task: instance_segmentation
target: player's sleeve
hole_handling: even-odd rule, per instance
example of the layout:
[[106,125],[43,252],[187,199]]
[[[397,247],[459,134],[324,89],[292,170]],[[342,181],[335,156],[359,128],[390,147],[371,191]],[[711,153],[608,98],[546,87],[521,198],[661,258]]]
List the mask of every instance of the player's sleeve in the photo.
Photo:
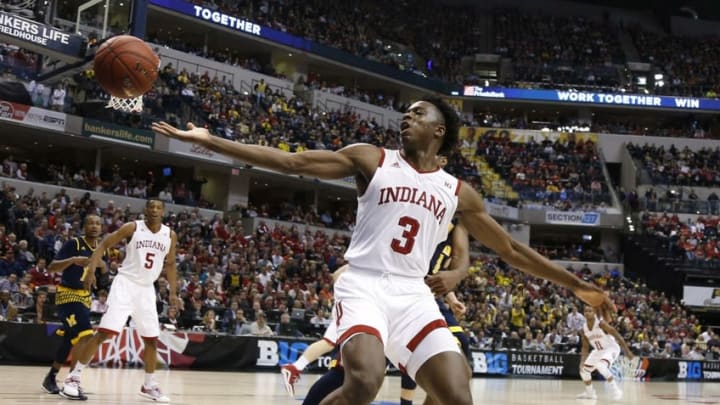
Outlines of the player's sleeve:
[[77,256],[78,252],[79,242],[75,237],[65,242],[54,258],[54,260],[63,260],[67,259],[71,257]]

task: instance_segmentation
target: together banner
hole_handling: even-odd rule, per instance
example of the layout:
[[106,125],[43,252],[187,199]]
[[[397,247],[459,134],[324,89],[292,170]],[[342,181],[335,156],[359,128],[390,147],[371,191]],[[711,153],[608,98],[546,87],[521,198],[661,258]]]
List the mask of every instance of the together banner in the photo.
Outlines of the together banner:
[[0,120],[21,123],[33,127],[46,129],[55,131],[64,132],[66,127],[67,115],[63,113],[25,105],[0,100]]
[[144,147],[150,149],[154,148],[155,139],[155,135],[152,131],[120,126],[115,124],[88,119],[84,119],[82,127],[82,135],[88,137],[101,139],[114,142],[123,143],[132,146]]
[[582,91],[548,90],[514,88],[494,87],[465,86],[462,95],[468,97],[476,97],[489,99],[528,100],[582,104],[640,107],[647,108],[664,108],[682,110],[699,110],[720,111],[720,100],[703,98],[666,96],[616,93],[602,93]]

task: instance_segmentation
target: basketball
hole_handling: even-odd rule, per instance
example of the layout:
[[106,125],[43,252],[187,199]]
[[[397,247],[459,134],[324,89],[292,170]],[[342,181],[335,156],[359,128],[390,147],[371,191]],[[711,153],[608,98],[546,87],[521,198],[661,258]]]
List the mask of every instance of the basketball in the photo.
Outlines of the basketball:
[[125,99],[138,97],[149,91],[157,78],[160,60],[147,43],[136,37],[127,35],[122,35],[111,38],[102,44],[96,53],[94,59],[94,68],[96,80],[112,96]]

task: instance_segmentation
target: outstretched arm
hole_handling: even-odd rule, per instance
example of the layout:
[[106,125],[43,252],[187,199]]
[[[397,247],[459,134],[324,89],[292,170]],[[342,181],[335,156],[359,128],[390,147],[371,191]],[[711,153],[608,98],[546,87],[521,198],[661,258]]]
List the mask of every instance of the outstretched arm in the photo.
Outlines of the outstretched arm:
[[210,150],[235,158],[252,165],[290,174],[305,175],[323,179],[338,179],[362,173],[367,180],[371,178],[381,154],[381,149],[368,144],[357,144],[346,147],[336,152],[317,150],[295,153],[286,152],[279,149],[265,146],[244,144],[213,136],[205,128],[195,127],[192,123],[188,124],[188,130],[182,131],[165,122],[152,123],[152,130],[157,133],[168,137],[198,144]]
[[462,213],[463,221],[470,234],[483,244],[493,250],[508,264],[522,271],[540,278],[546,279],[571,290],[580,299],[594,307],[608,320],[614,306],[608,296],[599,288],[583,281],[570,272],[555,264],[529,247],[512,239],[508,233],[487,213],[481,196],[468,184],[463,181],[460,192],[458,210]]
[[[124,239],[130,239],[136,227],[135,222],[128,222],[114,232],[106,236],[101,242],[90,257],[86,269],[96,269],[106,250],[118,244]],[[95,271],[85,271],[82,279],[86,289],[88,289],[94,285],[95,281]]]

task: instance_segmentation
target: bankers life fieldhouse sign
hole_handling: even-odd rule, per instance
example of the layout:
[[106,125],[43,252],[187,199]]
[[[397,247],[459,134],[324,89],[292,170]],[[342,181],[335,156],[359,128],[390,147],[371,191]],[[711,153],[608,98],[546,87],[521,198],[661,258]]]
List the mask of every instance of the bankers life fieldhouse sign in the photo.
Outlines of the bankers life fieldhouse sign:
[[64,32],[53,27],[15,15],[0,11],[0,33],[15,39],[63,53],[69,55],[80,56],[84,51],[84,39],[80,36]]

